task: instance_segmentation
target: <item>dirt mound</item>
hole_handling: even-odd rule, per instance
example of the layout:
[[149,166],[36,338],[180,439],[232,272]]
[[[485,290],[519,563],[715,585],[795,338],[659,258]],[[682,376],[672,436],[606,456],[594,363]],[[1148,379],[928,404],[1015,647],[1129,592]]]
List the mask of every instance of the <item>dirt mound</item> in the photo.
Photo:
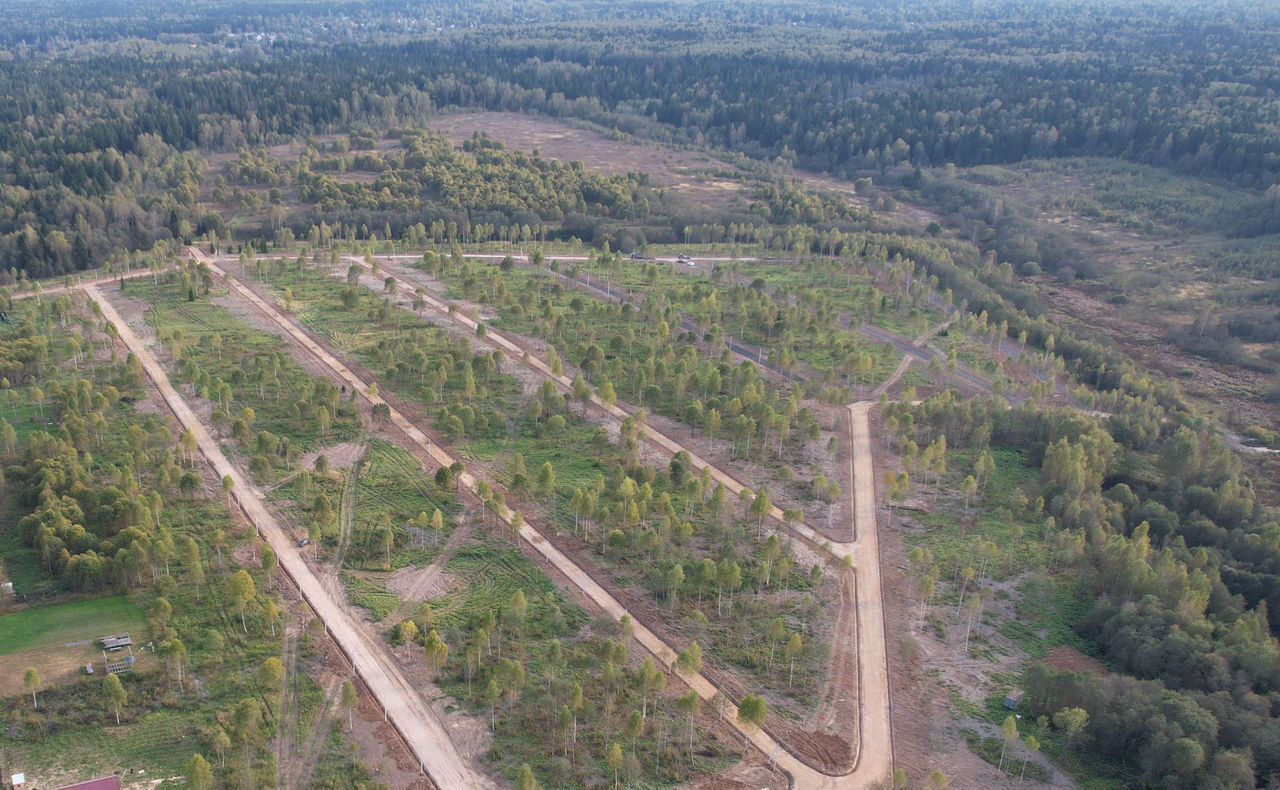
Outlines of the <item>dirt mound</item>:
[[822,732],[806,732],[800,731],[789,743],[795,753],[806,758],[806,762],[828,771],[846,771],[852,762],[849,742],[833,734]]

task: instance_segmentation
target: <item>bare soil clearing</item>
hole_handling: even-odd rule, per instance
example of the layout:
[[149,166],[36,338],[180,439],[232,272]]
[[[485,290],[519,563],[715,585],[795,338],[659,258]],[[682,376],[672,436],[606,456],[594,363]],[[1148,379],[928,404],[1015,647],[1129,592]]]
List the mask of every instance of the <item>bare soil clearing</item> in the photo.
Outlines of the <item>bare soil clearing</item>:
[[653,143],[611,137],[591,129],[582,128],[539,116],[501,112],[478,112],[443,116],[429,121],[428,126],[460,144],[477,133],[484,133],[511,148],[527,152],[537,151],[545,158],[566,162],[578,161],[592,170],[611,175],[635,172],[648,174],[660,184],[670,187],[697,204],[716,207],[745,203],[749,196],[745,183],[716,176],[715,171],[741,172],[737,167],[701,151],[676,148]]
[[[400,597],[405,603],[405,608],[412,604],[433,600],[447,594],[460,580],[445,570],[445,566],[453,553],[452,549],[461,545],[473,535],[474,527],[470,520],[461,523],[452,531],[445,545],[433,562],[423,567],[407,566],[392,573],[386,582],[386,588]],[[408,612],[399,611],[387,620],[395,622],[398,616]]]
[[[0,696],[26,696],[26,703],[31,704],[30,694],[24,689],[23,678],[26,667],[38,668],[43,689],[85,681],[91,683],[103,673],[103,655],[95,643],[70,647],[63,645],[46,645],[11,654],[4,657],[8,669],[0,674]],[[152,653],[134,652],[139,672],[155,668],[159,664]],[[93,663],[96,675],[92,677],[85,675],[84,666]],[[86,632],[86,638],[102,635]]]
[[[858,195],[852,182],[834,177],[798,170],[794,175],[794,180],[804,186],[818,191],[838,195],[851,205],[866,210],[871,210],[871,202],[866,196]],[[915,227],[920,228],[939,220],[936,214],[920,206],[898,202],[897,208],[887,214],[892,217]]]
[[1067,646],[1057,646],[1051,650],[1050,654],[1044,659],[1043,663],[1059,671],[1084,672],[1091,672],[1104,675],[1109,673],[1105,666],[1097,659],[1084,655],[1074,648]]
[[[1005,176],[993,189],[1031,208],[1033,221],[1062,232],[1097,262],[1099,280],[1064,284],[1047,276],[1034,279],[1050,319],[1120,348],[1143,368],[1151,368],[1178,385],[1203,410],[1232,432],[1225,437],[1239,449],[1245,449],[1235,435],[1256,424],[1275,430],[1280,424],[1280,409],[1266,397],[1275,388],[1275,376],[1235,364],[1213,361],[1183,350],[1169,338],[1173,332],[1186,330],[1208,313],[1211,318],[1248,300],[1223,294],[1248,293],[1264,285],[1259,281],[1221,270],[1216,260],[1237,241],[1216,233],[1175,225],[1149,207],[1101,205],[1104,211],[1075,210],[1076,201],[1113,188],[1126,189],[1127,180],[1104,169],[1100,174],[1085,160],[1073,168],[1036,162],[1000,169]],[[1263,497],[1274,501],[1280,494],[1275,487],[1280,458],[1246,451],[1245,456],[1256,468],[1250,473]],[[1233,190],[1207,182],[1195,184],[1207,197],[1206,206]],[[1275,345],[1252,347],[1251,351],[1275,355]],[[1134,195],[1160,187],[1132,184]]]
[[[884,594],[891,673],[895,767],[906,771],[910,783],[920,782],[934,770],[943,770],[956,788],[1017,787],[1019,783],[971,752],[950,708],[953,691],[975,704],[985,705],[982,690],[984,674],[992,672],[990,663],[956,655],[959,648],[940,640],[919,622],[919,595],[907,573],[908,553],[902,537],[911,527],[900,521],[882,532],[884,559]],[[1032,760],[1053,775],[1052,787],[1074,787],[1073,783],[1040,755]],[[951,641],[964,638],[962,627],[951,628]],[[1010,663],[1006,669],[1016,670],[1016,663]]]
[[[744,204],[750,200],[750,183],[718,176],[725,172],[747,177],[747,172],[728,161],[696,149],[679,148],[621,136],[614,137],[596,130],[538,116],[504,112],[474,112],[447,115],[431,120],[427,125],[460,144],[477,133],[484,133],[512,148],[527,152],[538,151],[543,157],[567,162],[576,161],[591,169],[607,174],[644,173],[700,205],[719,208]],[[802,186],[839,196],[853,206],[870,211],[872,201],[857,194],[853,182],[803,171],[787,174]],[[900,203],[889,215],[896,220],[922,227],[939,218],[926,208]]]
[[325,447],[303,454],[299,460],[299,466],[303,468],[313,468],[316,460],[321,455],[325,456],[329,470],[343,470],[349,468],[361,458],[368,447],[364,444],[356,442],[344,442]]

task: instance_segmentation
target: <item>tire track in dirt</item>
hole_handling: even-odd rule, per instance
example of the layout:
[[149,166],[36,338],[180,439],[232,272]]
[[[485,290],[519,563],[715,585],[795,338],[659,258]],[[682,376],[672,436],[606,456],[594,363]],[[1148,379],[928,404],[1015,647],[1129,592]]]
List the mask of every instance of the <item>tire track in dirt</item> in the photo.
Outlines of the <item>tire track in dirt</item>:
[[355,461],[345,472],[343,492],[339,507],[339,528],[338,543],[331,564],[330,574],[341,573],[354,530],[357,507],[357,497],[360,471],[364,461],[364,453],[368,445],[362,441],[360,445],[359,455]]
[[296,773],[292,771],[285,786],[289,790],[301,790],[310,786],[312,776],[331,732],[340,694],[342,683],[335,677],[324,691],[324,697],[315,724],[308,733],[299,750],[299,756],[296,762]]
[[284,687],[280,702],[276,743],[276,753],[277,779],[282,787],[289,787],[288,777],[293,765],[292,758],[297,732],[297,714],[296,709],[298,705],[297,684],[298,660],[297,630],[292,622],[287,621],[284,629],[283,652],[283,662],[285,670]]

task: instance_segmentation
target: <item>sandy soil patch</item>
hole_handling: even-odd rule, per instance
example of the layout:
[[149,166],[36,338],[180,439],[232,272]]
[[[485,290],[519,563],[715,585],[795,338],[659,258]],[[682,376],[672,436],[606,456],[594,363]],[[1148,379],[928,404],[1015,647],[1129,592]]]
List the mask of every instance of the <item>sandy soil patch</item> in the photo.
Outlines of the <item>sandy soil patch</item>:
[[453,588],[457,581],[455,577],[434,564],[425,568],[407,567],[395,571],[386,581],[386,588],[404,600],[418,603],[437,599],[445,595]]

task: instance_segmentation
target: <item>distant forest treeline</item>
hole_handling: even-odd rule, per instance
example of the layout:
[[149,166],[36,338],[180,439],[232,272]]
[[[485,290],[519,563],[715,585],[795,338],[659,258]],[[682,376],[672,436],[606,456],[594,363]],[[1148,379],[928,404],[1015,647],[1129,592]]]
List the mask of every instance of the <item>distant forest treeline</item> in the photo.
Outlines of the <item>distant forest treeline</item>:
[[417,122],[444,107],[526,110],[586,119],[663,139],[717,146],[849,177],[952,163],[961,166],[1070,155],[1119,157],[1264,189],[1280,179],[1280,65],[1275,61],[1280,15],[1229,3],[1204,11],[1176,5],[1098,7],[1074,3],[966,12],[961,4],[896,13],[883,4],[784,3],[773,8],[751,3],[715,16],[699,2],[612,7],[573,3],[556,12],[483,4],[467,10],[449,3],[321,5],[310,20],[293,3],[269,3],[250,14],[234,3],[168,6],[166,13],[145,17],[145,6],[106,5],[96,28],[82,5],[55,5],[50,9],[18,3],[0,14],[13,48],[0,67],[0,261],[38,276],[73,270],[115,252],[143,247],[162,237],[195,234],[217,220],[202,213],[197,201],[202,164],[192,151],[236,149],[364,124],[386,126]]

